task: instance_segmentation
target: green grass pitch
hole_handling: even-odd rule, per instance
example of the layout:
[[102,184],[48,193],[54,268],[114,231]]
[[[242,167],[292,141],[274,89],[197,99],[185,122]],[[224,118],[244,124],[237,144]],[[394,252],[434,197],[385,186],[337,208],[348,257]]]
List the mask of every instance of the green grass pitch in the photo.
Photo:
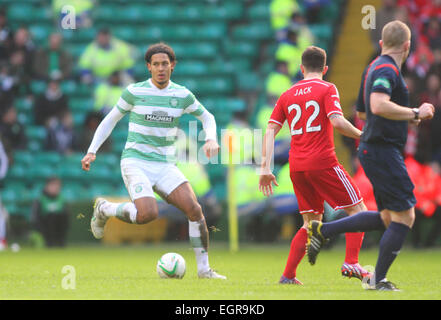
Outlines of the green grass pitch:
[[[344,255],[344,248],[339,246],[321,253],[315,266],[310,266],[305,258],[298,269],[298,277],[305,286],[281,285],[277,283],[283,269],[288,251],[288,245],[241,246],[239,253],[231,254],[223,244],[213,243],[210,250],[210,264],[222,274],[229,276],[227,281],[198,279],[196,273],[196,264],[193,252],[189,245],[179,244],[170,244],[117,247],[94,246],[82,247],[69,247],[65,249],[43,249],[39,250],[23,249],[15,253],[10,251],[0,252],[0,299],[143,299],[166,300],[218,300],[223,299],[238,300],[357,299],[441,299],[441,277],[439,272],[441,263],[441,250],[425,250],[415,251],[408,248],[403,249],[389,272],[388,278],[399,286],[403,292],[376,292],[363,290],[359,280],[342,278],[339,271]],[[160,279],[156,273],[156,262],[165,252],[179,252],[187,261],[187,271],[184,279]],[[69,273],[62,273],[62,267],[68,265],[75,267],[75,290],[62,289],[63,278]],[[373,249],[361,252],[360,261],[362,265],[375,265],[377,250]]]

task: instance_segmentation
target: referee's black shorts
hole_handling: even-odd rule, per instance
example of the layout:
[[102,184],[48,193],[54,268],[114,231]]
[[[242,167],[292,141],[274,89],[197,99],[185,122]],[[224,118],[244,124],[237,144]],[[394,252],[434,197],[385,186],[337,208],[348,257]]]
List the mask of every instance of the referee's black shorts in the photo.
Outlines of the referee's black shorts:
[[408,174],[401,151],[396,146],[389,144],[379,144],[360,142],[358,153],[359,158],[366,175],[372,184],[377,205],[379,211],[386,209],[394,211],[403,211],[414,207],[416,203],[416,199],[413,193],[414,186]]

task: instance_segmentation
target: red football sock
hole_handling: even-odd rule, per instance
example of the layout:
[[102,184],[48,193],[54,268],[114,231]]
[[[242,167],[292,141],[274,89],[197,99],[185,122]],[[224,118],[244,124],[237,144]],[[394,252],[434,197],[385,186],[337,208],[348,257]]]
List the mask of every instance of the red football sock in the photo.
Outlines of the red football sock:
[[354,264],[358,263],[359,253],[361,248],[364,235],[364,232],[358,232],[356,233],[347,233],[345,234],[346,242],[346,251],[345,262],[350,264]]
[[283,274],[286,278],[293,279],[296,275],[296,271],[297,267],[304,256],[306,251],[307,235],[307,230],[301,227],[292,240],[289,254],[286,266]]

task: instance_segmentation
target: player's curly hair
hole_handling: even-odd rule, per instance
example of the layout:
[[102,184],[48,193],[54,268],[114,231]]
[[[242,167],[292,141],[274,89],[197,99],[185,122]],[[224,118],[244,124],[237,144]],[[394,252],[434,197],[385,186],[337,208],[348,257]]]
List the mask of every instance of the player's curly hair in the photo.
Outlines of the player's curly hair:
[[174,50],[168,45],[162,42],[150,45],[145,54],[145,61],[148,63],[152,62],[151,61],[151,57],[155,54],[159,53],[163,53],[167,54],[170,60],[170,62],[175,62],[176,58]]

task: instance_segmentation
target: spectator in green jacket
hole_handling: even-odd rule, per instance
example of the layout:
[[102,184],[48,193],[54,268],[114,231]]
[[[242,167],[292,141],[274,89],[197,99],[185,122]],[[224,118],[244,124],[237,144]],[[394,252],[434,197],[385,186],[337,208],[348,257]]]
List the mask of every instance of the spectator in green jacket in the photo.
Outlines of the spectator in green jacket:
[[301,27],[298,25],[291,25],[289,29],[287,30],[285,39],[279,43],[276,52],[276,59],[279,60],[286,61],[288,64],[288,72],[290,77],[299,79],[303,78],[300,71],[301,57],[302,53],[308,46],[312,45],[307,37],[301,37]]
[[270,202],[256,187],[259,180],[258,167],[250,165],[236,165],[234,171],[234,191],[236,196],[238,216],[240,221],[245,225],[245,231],[247,240],[260,242],[271,241],[275,240],[278,236],[280,231],[281,222],[270,209]]
[[283,41],[286,39],[288,31],[291,29],[299,30],[298,35],[298,41],[301,46],[305,48],[315,43],[315,37],[311,31],[309,27],[306,19],[304,15],[299,12],[294,12],[291,16],[288,25],[284,28],[277,31],[276,35],[277,41]]
[[71,77],[72,68],[73,64],[72,57],[67,51],[62,48],[62,35],[59,33],[52,33],[49,38],[49,46],[46,48],[41,48],[36,54],[33,63],[34,76],[40,79],[45,80],[55,79],[62,80]]
[[271,25],[274,30],[278,30],[287,27],[289,23],[290,17],[293,13],[299,11],[299,6],[296,0],[272,0],[270,4],[270,11]]
[[104,28],[99,31],[94,42],[88,45],[79,60],[79,66],[81,70],[81,81],[87,84],[104,81],[116,71],[124,71],[133,74],[132,66],[134,66],[133,51],[132,47],[127,43],[112,36],[109,29]]
[[113,108],[120,97],[122,93],[124,88],[121,83],[121,80],[119,71],[115,71],[109,78],[106,82],[100,83],[96,88],[94,94],[95,101],[94,104],[94,111],[99,112],[104,116]]
[[65,200],[61,193],[62,187],[62,181],[57,177],[50,177],[47,181],[40,197],[34,202],[32,210],[32,218],[36,230],[42,234],[45,240],[46,246],[51,247],[62,247],[66,245],[67,234],[69,226],[69,214]]
[[266,94],[278,97],[292,86],[292,83],[288,71],[288,65],[286,61],[277,60],[275,63],[275,70],[271,72],[268,76],[266,80]]

